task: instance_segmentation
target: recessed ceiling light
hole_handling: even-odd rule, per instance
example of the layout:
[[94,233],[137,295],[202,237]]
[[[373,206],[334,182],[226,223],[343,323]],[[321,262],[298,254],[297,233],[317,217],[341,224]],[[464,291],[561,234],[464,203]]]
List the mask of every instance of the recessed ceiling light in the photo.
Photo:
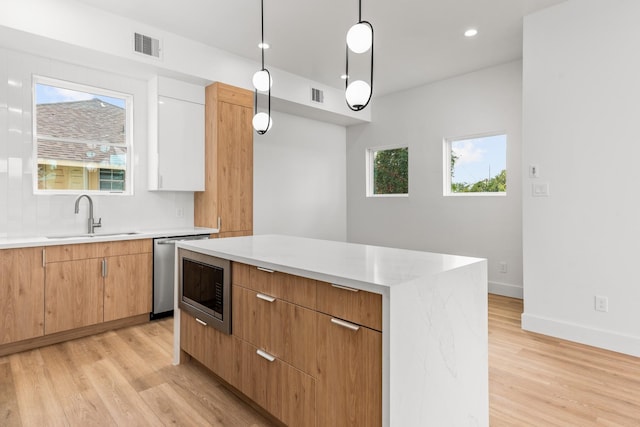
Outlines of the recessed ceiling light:
[[475,28],[469,28],[464,32],[464,36],[469,38],[474,37],[478,34],[478,30]]
[[266,42],[264,43],[260,42],[262,43],[258,43],[258,47],[261,49],[269,49],[270,47],[271,46],[267,43]]

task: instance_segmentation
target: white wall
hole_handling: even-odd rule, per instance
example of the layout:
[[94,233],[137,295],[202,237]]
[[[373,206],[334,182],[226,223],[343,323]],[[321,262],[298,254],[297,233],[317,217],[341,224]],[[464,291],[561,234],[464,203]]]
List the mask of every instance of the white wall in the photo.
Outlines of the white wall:
[[[522,320],[525,329],[640,356],[640,282],[638,276],[638,257],[640,253],[640,169],[637,162],[640,157],[640,58],[638,52],[640,37],[637,28],[640,4],[637,0],[572,0],[526,18],[524,35],[523,150],[524,165],[538,163],[541,176],[536,179],[524,178],[523,229],[525,311]],[[533,182],[549,183],[551,196],[534,198],[530,195]],[[608,296],[609,311],[605,313],[594,310],[594,295]]]
[[[60,195],[33,195],[33,173],[37,173],[33,160],[32,115],[32,74],[40,75],[109,89],[134,95],[134,196],[94,195],[94,217],[102,217],[102,232],[137,229],[174,228],[193,226],[193,193],[156,193],[147,191],[147,85],[145,81],[60,62],[0,48],[0,237],[39,235],[86,231],[87,203],[82,201],[80,214],[74,215],[74,196]],[[184,217],[176,217],[177,208],[184,210]]]
[[[212,82],[217,81],[253,90],[251,80],[253,73],[261,66],[257,59],[251,60],[230,53],[127,18],[108,13],[74,0],[1,0],[0,5],[0,47],[6,42],[12,44],[4,47],[16,47],[18,42],[23,45],[22,50],[45,56],[53,55],[74,63],[85,63],[89,60],[103,68],[118,70],[131,67],[131,62],[145,66],[150,70]],[[341,90],[312,81],[270,66],[274,82],[272,93],[274,104],[296,111],[301,115],[317,116],[322,120],[333,121],[339,124],[367,122],[370,118],[369,110],[354,113],[347,107]],[[151,58],[133,52],[133,32],[147,34],[162,40],[162,60]],[[322,89],[324,93],[324,104],[319,104],[311,101],[311,87]]]
[[342,241],[346,240],[346,131],[344,127],[272,111],[274,127],[264,135],[254,135],[254,234],[283,234]]
[[[446,80],[425,86],[375,99],[371,124],[349,127],[347,133],[348,241],[488,258],[490,288],[492,292],[521,297],[522,287],[521,223],[521,65],[518,61]],[[507,196],[443,197],[443,138],[472,135],[498,131],[507,133]],[[394,144],[409,144],[409,198],[365,198],[365,153],[367,148]],[[507,262],[508,270],[507,274],[498,272],[499,261]]]

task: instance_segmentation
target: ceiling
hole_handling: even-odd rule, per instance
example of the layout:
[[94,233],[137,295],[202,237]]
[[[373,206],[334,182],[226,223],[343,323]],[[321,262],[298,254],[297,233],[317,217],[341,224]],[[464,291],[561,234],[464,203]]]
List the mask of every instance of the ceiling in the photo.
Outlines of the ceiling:
[[[390,93],[522,58],[522,17],[566,0],[363,0],[362,4],[362,19],[372,23],[375,33],[374,96]],[[345,34],[358,18],[358,1],[351,0],[264,0],[265,39],[272,47],[265,52],[265,66],[281,69],[336,88],[345,87],[340,77],[345,68]],[[258,61],[261,53],[256,44],[260,41],[260,0],[76,0],[87,5],[119,15]],[[480,34],[468,40],[462,33],[469,27],[476,27]]]

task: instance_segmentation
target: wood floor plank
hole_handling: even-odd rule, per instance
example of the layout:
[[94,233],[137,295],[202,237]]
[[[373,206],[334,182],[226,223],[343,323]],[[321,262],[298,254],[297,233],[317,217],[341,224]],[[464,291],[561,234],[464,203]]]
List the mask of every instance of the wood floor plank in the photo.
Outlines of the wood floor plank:
[[0,426],[12,427],[17,426],[21,426],[20,416],[17,398],[10,364],[8,359],[0,359]]
[[11,367],[22,424],[26,426],[61,426],[68,425],[68,421],[60,403],[52,387],[39,349],[10,356]]
[[79,423],[92,426],[113,424],[115,423],[97,392],[90,384],[81,371],[75,368],[74,360],[69,355],[67,349],[63,346],[50,346],[40,349],[41,355],[46,366],[47,375],[54,391],[68,420],[74,420],[74,424]]
[[140,393],[141,396],[149,406],[159,417],[166,425],[189,426],[205,426],[212,425],[190,406],[188,402],[179,395],[170,385],[164,383],[159,385],[145,390]]
[[122,426],[164,426],[158,415],[153,412],[127,380],[110,360],[104,359],[91,365],[87,365],[82,368],[87,376],[94,386],[108,410],[110,415],[115,421],[116,424]]

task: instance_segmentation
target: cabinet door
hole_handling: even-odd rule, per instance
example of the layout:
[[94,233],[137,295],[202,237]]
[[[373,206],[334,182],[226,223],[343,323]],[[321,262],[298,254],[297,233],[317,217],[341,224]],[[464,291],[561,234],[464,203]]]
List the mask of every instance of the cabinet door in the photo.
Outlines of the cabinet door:
[[252,120],[253,112],[251,108],[224,102],[218,102],[217,133],[217,163],[218,215],[221,220],[221,232],[238,231],[253,231],[253,137]]
[[99,323],[103,321],[103,294],[102,259],[96,258],[92,259],[63,262],[47,263],[45,283],[45,334],[49,334]]
[[148,253],[137,254],[111,257],[106,258],[106,264],[104,284],[104,322],[143,314],[151,313],[152,285],[152,254]]
[[357,331],[333,322],[341,320],[318,313],[318,321],[317,384],[317,397],[316,410],[318,426],[381,426],[382,414],[382,333],[367,328],[351,324]]
[[204,191],[204,186],[204,105],[196,103],[173,98],[160,96],[158,110],[158,173],[159,189],[169,191]]
[[44,335],[44,269],[42,265],[42,248],[25,248],[0,250],[0,325],[0,345]]

